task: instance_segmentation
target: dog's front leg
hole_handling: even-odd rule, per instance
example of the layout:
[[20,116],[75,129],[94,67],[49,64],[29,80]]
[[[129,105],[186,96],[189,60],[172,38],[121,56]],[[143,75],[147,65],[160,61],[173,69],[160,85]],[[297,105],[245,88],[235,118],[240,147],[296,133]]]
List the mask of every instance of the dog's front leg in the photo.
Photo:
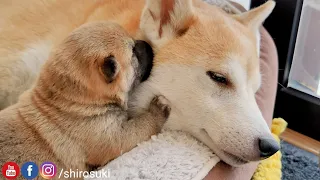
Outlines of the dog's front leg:
[[148,140],[151,136],[160,132],[164,124],[168,118],[171,110],[168,100],[162,96],[156,96],[150,103],[148,111],[145,112],[124,122],[123,121],[121,134],[119,136],[121,143],[121,151],[126,152],[130,150],[136,146],[140,142]]

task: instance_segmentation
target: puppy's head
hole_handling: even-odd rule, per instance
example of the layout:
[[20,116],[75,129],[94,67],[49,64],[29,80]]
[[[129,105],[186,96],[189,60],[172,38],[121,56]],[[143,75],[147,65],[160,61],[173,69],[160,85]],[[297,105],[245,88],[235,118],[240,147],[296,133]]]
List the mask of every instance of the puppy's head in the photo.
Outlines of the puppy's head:
[[274,1],[269,1],[260,7],[239,15],[231,15],[227,14],[217,7],[211,6],[199,0],[148,0],[142,14],[140,27],[146,39],[152,43],[155,51],[154,66],[149,80],[142,84],[136,94],[136,100],[133,104],[134,108],[145,107],[155,93],[162,94],[172,102],[172,111],[165,127],[187,131],[209,146],[214,152],[226,162],[234,166],[238,166],[251,161],[256,161],[271,156],[280,148],[273,138],[255,100],[255,94],[259,89],[261,82],[259,66],[259,27],[271,12],[274,6]]
[[151,47],[145,41],[136,41],[122,28],[116,24],[104,22],[97,22],[84,25],[74,31],[58,46],[52,54],[42,73],[40,80],[46,77],[51,81],[42,81],[42,83],[47,84],[48,88],[60,95],[77,102],[89,104],[90,103],[100,104],[111,103],[118,103],[126,106],[127,95],[134,85],[148,78],[152,67],[153,55]]

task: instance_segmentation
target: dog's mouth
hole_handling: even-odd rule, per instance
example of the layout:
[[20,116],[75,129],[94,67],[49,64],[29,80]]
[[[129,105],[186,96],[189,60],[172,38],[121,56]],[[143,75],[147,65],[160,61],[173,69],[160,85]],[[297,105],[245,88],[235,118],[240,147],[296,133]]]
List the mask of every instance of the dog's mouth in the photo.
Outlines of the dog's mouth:
[[235,162],[236,165],[240,165],[245,164],[250,162],[239,157],[225,151],[222,151],[222,153],[223,153],[230,159],[231,159],[232,162]]
[[230,153],[218,147],[211,138],[208,132],[204,129],[202,129],[203,133],[204,134],[208,137],[204,138],[206,139],[204,143],[218,155],[223,161],[232,166],[239,166],[243,165],[247,163],[249,163],[249,161],[244,159],[240,157]]

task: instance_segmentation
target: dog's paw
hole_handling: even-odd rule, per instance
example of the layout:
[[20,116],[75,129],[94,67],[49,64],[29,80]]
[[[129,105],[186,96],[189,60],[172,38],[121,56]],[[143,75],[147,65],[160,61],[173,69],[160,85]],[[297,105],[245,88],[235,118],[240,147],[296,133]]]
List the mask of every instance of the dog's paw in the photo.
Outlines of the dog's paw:
[[149,111],[155,116],[159,116],[163,118],[165,119],[163,120],[167,120],[170,114],[171,110],[171,106],[168,104],[170,104],[169,100],[167,100],[164,96],[160,95],[159,96],[155,96],[152,100],[150,104]]

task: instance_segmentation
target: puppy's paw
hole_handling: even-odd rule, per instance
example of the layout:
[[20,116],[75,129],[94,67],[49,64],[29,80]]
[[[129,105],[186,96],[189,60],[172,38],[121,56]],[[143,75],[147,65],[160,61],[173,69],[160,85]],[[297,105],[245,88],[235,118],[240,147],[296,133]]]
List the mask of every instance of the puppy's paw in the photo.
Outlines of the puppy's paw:
[[165,122],[168,118],[170,114],[171,110],[171,106],[169,105],[170,103],[164,96],[160,95],[161,96],[155,96],[152,100],[150,104],[149,110],[154,116],[158,117],[160,116]]

